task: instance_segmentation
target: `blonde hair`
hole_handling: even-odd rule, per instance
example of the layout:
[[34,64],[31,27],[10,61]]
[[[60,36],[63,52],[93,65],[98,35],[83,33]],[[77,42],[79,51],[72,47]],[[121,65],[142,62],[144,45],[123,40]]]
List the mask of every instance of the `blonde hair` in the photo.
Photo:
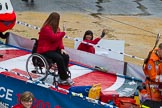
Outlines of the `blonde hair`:
[[25,91],[25,92],[21,94],[20,99],[20,101],[27,102],[31,101],[32,100],[33,101],[34,100],[34,96],[31,92],[27,91]]

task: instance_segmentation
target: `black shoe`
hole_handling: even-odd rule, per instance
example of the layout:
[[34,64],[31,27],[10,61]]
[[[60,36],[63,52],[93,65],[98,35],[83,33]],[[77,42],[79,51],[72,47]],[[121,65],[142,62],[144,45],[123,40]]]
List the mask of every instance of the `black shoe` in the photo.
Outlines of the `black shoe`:
[[36,73],[36,70],[33,70],[30,72],[35,73]]

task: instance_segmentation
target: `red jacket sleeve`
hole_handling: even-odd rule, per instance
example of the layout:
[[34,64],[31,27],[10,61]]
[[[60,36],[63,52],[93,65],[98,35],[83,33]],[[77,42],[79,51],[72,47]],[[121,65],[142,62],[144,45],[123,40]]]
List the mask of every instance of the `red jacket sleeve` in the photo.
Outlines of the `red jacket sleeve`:
[[63,38],[62,41],[60,43],[59,49],[64,49]]
[[50,39],[54,41],[57,41],[64,37],[65,33],[66,32],[62,32],[58,31],[57,34],[54,34],[53,31],[52,31],[50,26],[46,26],[42,28],[41,33],[43,35],[49,36],[48,37],[48,39]]
[[83,40],[83,41],[94,44],[95,45],[99,42],[101,38],[97,38],[93,40]]

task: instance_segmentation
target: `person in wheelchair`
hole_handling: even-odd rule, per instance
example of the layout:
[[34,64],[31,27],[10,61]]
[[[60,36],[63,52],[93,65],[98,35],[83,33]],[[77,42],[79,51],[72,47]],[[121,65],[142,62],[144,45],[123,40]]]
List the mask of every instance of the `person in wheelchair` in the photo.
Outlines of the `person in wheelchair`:
[[70,77],[69,76],[67,72],[69,71],[68,67],[69,61],[69,56],[65,50],[64,51],[63,38],[65,36],[65,32],[60,30],[59,25],[60,17],[59,13],[55,12],[52,12],[48,17],[41,28],[40,33],[39,31],[39,36],[38,41],[37,48],[36,52],[42,55],[46,58],[51,59],[56,62],[58,70],[58,73],[60,77],[60,81],[58,81],[62,84],[66,84],[71,85],[74,83]]

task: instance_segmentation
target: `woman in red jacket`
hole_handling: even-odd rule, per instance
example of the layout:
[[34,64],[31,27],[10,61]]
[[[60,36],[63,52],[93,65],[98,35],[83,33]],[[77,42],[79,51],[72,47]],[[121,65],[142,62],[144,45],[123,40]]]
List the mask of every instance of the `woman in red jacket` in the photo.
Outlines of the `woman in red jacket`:
[[60,82],[61,84],[65,84],[72,85],[73,83],[72,79],[71,79],[67,73],[68,70],[69,56],[64,49],[63,40],[64,35],[65,37],[65,33],[64,31],[60,31],[59,24],[60,19],[60,15],[58,13],[54,12],[53,13],[52,12],[44,23],[39,33],[38,45],[37,49],[37,53],[41,54],[42,55],[46,58],[52,59],[52,60],[56,62],[58,70],[58,71],[60,78]]
[[[90,45],[91,44],[92,44],[96,45],[100,40],[102,38],[105,36],[105,30],[103,30],[101,36],[96,38],[93,40],[93,32],[91,30],[87,30],[84,35],[83,38],[83,42],[81,43],[80,44],[77,49],[80,50],[95,54],[95,48],[91,45]],[[86,42],[86,43],[82,43],[85,42]],[[89,43],[91,43],[89,44],[88,43]]]
[[31,92],[27,91],[23,93],[22,93],[20,97],[20,103],[12,107],[13,108],[33,108],[32,105],[34,100],[34,96]]

